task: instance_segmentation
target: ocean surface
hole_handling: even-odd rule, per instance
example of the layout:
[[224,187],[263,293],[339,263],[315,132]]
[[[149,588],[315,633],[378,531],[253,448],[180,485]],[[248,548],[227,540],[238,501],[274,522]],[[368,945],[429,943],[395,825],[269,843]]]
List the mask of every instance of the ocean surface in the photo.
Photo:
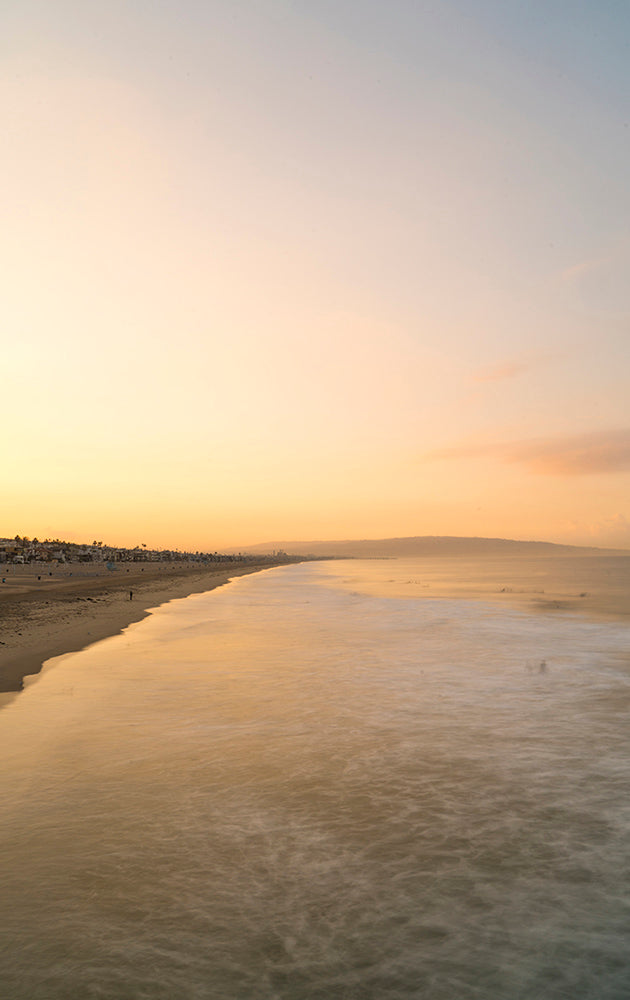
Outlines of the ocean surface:
[[560,1000],[628,1000],[630,992],[630,629],[625,623],[529,612],[479,600],[429,598],[373,585],[384,567],[370,562],[298,564],[244,577],[216,591],[168,604],[123,634],[53,662],[0,712],[0,928],[0,996],[5,1000],[408,1000]]

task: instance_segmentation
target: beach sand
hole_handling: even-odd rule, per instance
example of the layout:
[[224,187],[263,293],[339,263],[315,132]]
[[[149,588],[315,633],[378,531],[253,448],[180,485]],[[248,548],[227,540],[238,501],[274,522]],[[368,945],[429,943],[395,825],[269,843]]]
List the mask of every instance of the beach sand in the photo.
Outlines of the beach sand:
[[50,658],[78,650],[118,632],[147,616],[150,610],[170,600],[211,590],[235,577],[269,568],[274,563],[262,560],[256,563],[214,564],[207,566],[179,562],[121,566],[110,572],[103,563],[91,564],[0,566],[0,626],[0,692],[20,691],[24,677],[39,672],[43,663]]
[[[259,563],[202,565],[189,563],[121,564],[112,572],[102,563],[58,566],[0,566],[0,624],[0,692],[20,691],[25,676],[37,673],[45,660],[77,650],[114,634],[147,616],[148,610],[173,599],[208,591],[235,577],[268,568],[275,563],[261,559]],[[615,556],[504,558],[369,559],[367,572],[359,559],[346,562],[347,575],[339,583],[351,590],[390,597],[444,597],[477,600],[514,607],[529,613],[571,614],[596,620],[630,621],[630,555]]]

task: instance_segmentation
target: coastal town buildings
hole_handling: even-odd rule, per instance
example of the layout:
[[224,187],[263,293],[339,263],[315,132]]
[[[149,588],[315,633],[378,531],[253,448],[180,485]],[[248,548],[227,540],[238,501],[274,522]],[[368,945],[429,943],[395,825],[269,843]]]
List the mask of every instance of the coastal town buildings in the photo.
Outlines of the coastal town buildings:
[[[183,562],[204,564],[225,563],[246,563],[253,560],[260,561],[262,556],[243,553],[234,554],[194,552],[166,549],[149,549],[143,544],[130,548],[110,546],[96,540],[89,544],[81,544],[55,539],[40,540],[18,535],[13,538],[0,538],[0,564],[11,565],[85,563],[105,563],[110,569],[121,563],[136,563]],[[274,552],[276,563],[280,554]],[[287,561],[293,561],[287,555]]]

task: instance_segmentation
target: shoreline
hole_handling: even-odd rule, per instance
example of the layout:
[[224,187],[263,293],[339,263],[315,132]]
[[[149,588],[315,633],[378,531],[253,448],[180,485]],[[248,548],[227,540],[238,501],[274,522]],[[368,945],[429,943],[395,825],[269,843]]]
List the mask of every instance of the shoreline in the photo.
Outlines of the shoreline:
[[[0,568],[0,640],[0,695],[22,691],[25,677],[38,674],[45,661],[83,649],[93,643],[122,632],[128,626],[145,618],[151,610],[172,600],[210,591],[236,577],[305,560],[302,556],[277,559],[265,558],[251,562],[215,563],[209,566],[179,562],[122,566],[111,573],[103,563],[58,565],[51,571],[48,565]],[[592,621],[630,622],[630,557],[579,559],[466,560],[456,559],[411,560],[412,578],[407,577],[404,559],[400,560],[398,577],[386,561],[368,560],[380,569],[368,586],[355,571],[362,561],[349,560],[346,588],[378,596],[479,600],[536,614],[573,614]]]
[[211,568],[176,564],[147,565],[112,574],[101,568],[72,566],[56,573],[52,579],[44,575],[48,570],[8,574],[0,590],[0,694],[22,691],[25,677],[39,673],[46,660],[81,650],[98,641],[120,633],[128,626],[147,617],[152,609],[172,600],[210,591],[236,577],[287,564],[286,560],[276,562],[262,561],[243,564],[215,564]]

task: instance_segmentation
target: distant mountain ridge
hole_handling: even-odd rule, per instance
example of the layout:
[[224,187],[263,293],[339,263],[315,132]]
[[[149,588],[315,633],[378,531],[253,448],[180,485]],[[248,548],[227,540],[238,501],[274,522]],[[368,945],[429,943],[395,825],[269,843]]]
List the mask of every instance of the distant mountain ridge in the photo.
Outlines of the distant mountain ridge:
[[346,556],[356,558],[388,558],[422,556],[426,557],[451,556],[516,555],[548,556],[573,555],[630,555],[630,551],[582,546],[574,546],[538,541],[524,541],[496,538],[445,536],[413,536],[396,538],[349,540],[316,540],[275,541],[244,547],[242,551],[253,554],[271,553],[281,551],[291,555],[336,556]]

